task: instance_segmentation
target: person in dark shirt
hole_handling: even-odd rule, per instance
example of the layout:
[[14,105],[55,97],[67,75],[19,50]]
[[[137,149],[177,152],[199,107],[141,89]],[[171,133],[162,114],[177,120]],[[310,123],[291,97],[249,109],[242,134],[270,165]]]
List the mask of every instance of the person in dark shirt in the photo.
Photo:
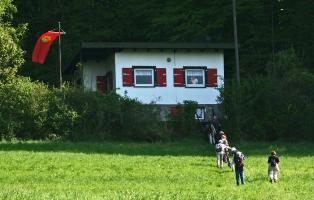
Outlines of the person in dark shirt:
[[274,150],[273,152],[272,150],[271,155],[270,157],[269,155],[268,162],[268,172],[269,180],[271,183],[276,182],[277,182],[278,178],[278,174],[280,170],[279,167],[279,158]]
[[209,140],[209,143],[214,145],[216,144],[215,139],[216,134],[217,134],[215,129],[213,125],[211,123],[210,126],[207,127],[208,136]]
[[221,130],[221,125],[216,115],[213,116],[212,124],[215,129],[215,131],[217,134],[215,136],[215,144],[218,144],[218,142],[221,138],[220,134],[219,134]]
[[239,187],[240,181],[241,179],[241,184],[243,185],[245,184],[244,175],[244,158],[245,157],[241,156],[241,152],[237,151],[235,155],[234,156],[235,173],[236,177],[236,183]]

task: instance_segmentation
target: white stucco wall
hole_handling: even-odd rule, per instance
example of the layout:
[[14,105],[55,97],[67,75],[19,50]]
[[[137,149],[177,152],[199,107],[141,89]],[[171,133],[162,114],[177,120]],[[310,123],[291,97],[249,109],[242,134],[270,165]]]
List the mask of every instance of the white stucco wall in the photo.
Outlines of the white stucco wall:
[[106,58],[106,60],[98,61],[94,61],[89,60],[89,61],[83,63],[83,73],[84,89],[87,90],[96,91],[97,89],[96,80],[96,76],[105,76],[108,71],[112,71],[113,75],[113,82],[114,82],[113,86],[115,89],[115,80],[114,73],[115,75],[114,69],[115,71],[114,64],[114,55],[112,55]]
[[[124,50],[124,51],[115,53],[115,76],[116,92],[121,95],[127,94],[130,98],[136,98],[145,104],[154,101],[158,104],[174,104],[181,103],[185,100],[192,100],[197,102],[200,104],[216,104],[216,100],[219,93],[215,88],[196,88],[174,87],[173,81],[173,68],[181,68],[184,66],[207,66],[207,68],[217,68],[217,73],[219,77],[224,77],[224,60],[222,51],[212,51],[208,50],[203,52],[198,50],[184,51],[186,50],[176,51],[170,50],[158,51],[160,50],[143,51]],[[158,68],[166,68],[167,80],[167,87],[142,88],[130,87],[123,87],[122,82],[122,68],[127,67],[131,67],[134,66],[155,66]],[[218,87],[224,82],[218,77]],[[171,58],[171,62],[167,62],[167,58]]]

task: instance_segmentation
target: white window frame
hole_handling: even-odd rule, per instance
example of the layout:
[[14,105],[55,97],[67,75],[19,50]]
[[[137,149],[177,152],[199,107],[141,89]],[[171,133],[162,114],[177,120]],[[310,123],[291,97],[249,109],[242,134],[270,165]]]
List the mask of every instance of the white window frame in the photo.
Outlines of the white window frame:
[[[206,87],[205,80],[205,69],[199,68],[191,69],[193,68],[187,68],[189,69],[185,69],[185,83],[186,87],[193,88],[202,88]],[[201,84],[188,84],[188,71],[196,71],[194,70],[199,70],[199,71],[201,70],[202,71],[203,79],[203,83]]]
[[[200,107],[196,109],[195,114],[195,119],[202,120],[206,119],[205,118],[205,108],[204,107]],[[200,112],[200,115],[197,114]]]
[[[143,87],[153,87],[155,83],[154,70],[153,68],[134,68],[134,86]],[[152,83],[150,84],[137,84],[137,74],[136,76],[137,71],[141,71],[142,70],[147,70],[151,71],[152,75]]]

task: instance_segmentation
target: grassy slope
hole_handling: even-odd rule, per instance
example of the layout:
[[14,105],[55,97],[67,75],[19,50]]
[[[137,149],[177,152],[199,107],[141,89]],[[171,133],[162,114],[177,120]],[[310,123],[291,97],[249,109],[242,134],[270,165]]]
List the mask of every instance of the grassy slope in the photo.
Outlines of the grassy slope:
[[[192,141],[183,141],[179,143],[166,144],[126,143],[105,143],[101,144],[81,143],[77,144],[67,143],[56,144],[39,142],[15,143],[0,143],[0,199],[132,199],[268,199],[313,199],[312,190],[314,183],[314,145],[309,143],[305,144],[279,144],[275,146],[268,144],[242,144],[237,146],[246,154],[245,169],[247,184],[239,187],[235,186],[234,174],[227,168],[220,170],[216,168],[213,147],[204,142]],[[271,185],[267,180],[267,155],[273,147],[280,155],[282,169],[279,183]]]

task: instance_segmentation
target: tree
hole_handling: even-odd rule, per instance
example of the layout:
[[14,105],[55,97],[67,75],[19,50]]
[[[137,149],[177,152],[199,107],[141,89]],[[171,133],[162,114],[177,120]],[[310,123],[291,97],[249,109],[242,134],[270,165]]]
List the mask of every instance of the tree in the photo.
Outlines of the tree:
[[[52,47],[46,64],[41,66],[31,63],[31,53],[36,40],[42,33],[57,27],[57,22],[61,21],[64,29],[67,33],[63,38],[62,52],[64,70],[78,52],[81,42],[99,42],[103,41],[138,42],[225,42],[233,43],[232,4],[232,0],[200,0],[196,2],[192,0],[145,0],[83,0],[79,1],[73,0],[64,1],[60,0],[13,0],[19,11],[16,18],[16,23],[29,23],[29,28],[24,45],[26,52],[26,58],[27,64],[21,68],[21,74],[53,84],[57,80],[57,48]],[[266,66],[269,60],[273,59],[273,43],[275,53],[293,47],[298,55],[304,62],[306,67],[310,69],[314,62],[314,58],[311,53],[313,46],[314,31],[312,31],[313,21],[314,4],[312,0],[295,1],[291,0],[237,0],[237,10],[238,30],[240,49],[240,61],[241,77],[245,78],[253,74],[267,75]],[[228,79],[233,72],[233,58],[226,55],[226,74]]]
[[23,54],[24,53],[19,44],[23,36],[26,29],[26,24],[21,24],[16,27],[12,26],[13,14],[17,11],[15,6],[13,5],[11,0],[2,0],[0,3],[0,81],[7,81],[12,78],[15,74],[16,70],[24,63]]

